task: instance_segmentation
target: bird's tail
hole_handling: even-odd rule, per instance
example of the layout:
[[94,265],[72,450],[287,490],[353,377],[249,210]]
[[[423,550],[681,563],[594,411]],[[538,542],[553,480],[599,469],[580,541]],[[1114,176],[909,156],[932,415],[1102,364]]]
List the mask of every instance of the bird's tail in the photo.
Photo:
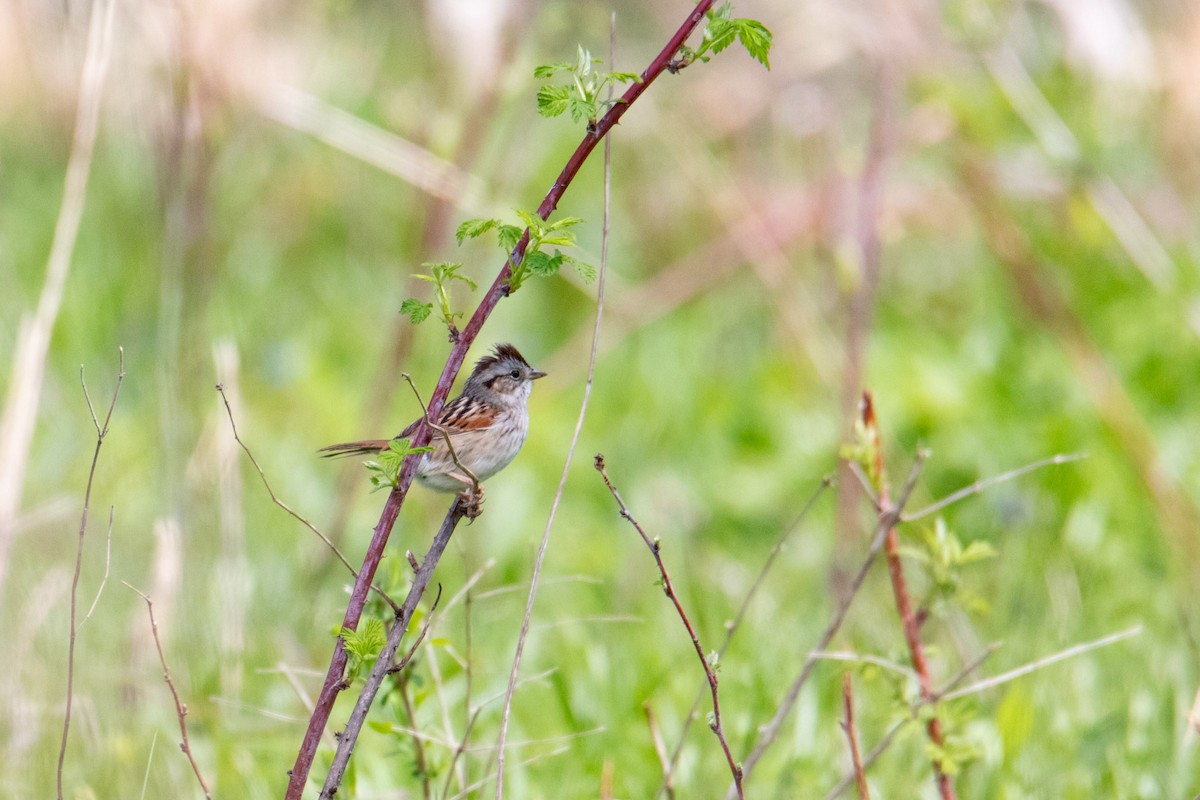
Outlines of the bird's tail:
[[321,448],[317,451],[324,457],[373,456],[389,448],[389,440],[363,440],[336,444]]

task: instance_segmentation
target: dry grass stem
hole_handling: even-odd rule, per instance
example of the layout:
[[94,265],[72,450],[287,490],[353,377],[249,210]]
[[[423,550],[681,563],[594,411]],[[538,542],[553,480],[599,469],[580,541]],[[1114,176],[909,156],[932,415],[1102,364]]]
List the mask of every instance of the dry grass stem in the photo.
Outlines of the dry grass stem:
[[87,479],[83,505],[78,531],[75,563],[70,593],[70,610],[67,675],[64,720],[56,771],[56,787],[58,800],[64,797],[63,773],[70,730],[73,700],[76,643],[79,629],[92,613],[108,578],[111,549],[112,512],[110,508],[109,529],[105,574],[92,604],[83,621],[77,623],[78,589],[82,570],[84,545],[89,513],[90,502],[100,451],[106,437],[125,374],[123,358],[123,348],[118,348],[118,373],[109,408],[102,424],[97,417],[84,378],[83,366],[80,370],[80,384],[96,430],[96,442]]

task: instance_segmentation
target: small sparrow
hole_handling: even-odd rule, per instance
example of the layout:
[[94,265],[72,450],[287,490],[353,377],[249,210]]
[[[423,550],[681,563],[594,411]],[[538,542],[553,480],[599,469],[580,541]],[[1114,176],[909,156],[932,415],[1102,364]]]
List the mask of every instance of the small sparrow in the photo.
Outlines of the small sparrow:
[[[431,442],[433,450],[422,455],[415,479],[424,486],[437,492],[462,492],[468,505],[467,516],[478,517],[482,496],[482,487],[476,496],[475,484],[496,474],[515,458],[527,436],[529,416],[528,401],[533,381],[548,374],[530,366],[513,344],[499,344],[493,353],[478,361],[461,394],[443,406],[438,424],[448,434],[453,455],[442,432],[435,430]],[[330,445],[319,450],[325,456],[369,456],[388,449],[390,440],[365,440]],[[414,434],[421,420],[416,420],[394,438],[407,438]],[[460,470],[460,463],[470,474]]]

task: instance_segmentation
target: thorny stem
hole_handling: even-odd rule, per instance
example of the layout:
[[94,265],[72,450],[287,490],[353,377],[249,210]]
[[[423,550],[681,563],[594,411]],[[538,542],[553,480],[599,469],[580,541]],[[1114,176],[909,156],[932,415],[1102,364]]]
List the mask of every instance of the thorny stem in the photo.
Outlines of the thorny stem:
[[[912,606],[902,565],[898,533],[893,520],[888,526],[884,547],[896,605],[902,624],[913,667],[917,675],[921,699],[927,702],[934,702],[934,690],[923,643],[920,636],[920,623]],[[880,441],[879,430],[870,393],[864,392],[862,402],[862,420],[871,440],[870,448],[874,455],[875,470],[879,483],[878,489],[881,506],[887,508],[890,504],[888,483],[884,472],[883,451]],[[940,760],[933,759],[933,768],[938,789],[943,800],[955,800],[956,794],[950,774],[944,770]],[[944,742],[940,721],[936,714],[931,714],[926,725],[927,734],[933,745],[940,749]]]
[[[714,4],[715,0],[700,0],[660,52],[622,96],[585,135],[537,209],[538,216],[544,220],[549,218],[584,163],[596,146],[620,120],[632,105],[667,68],[668,64]],[[527,229],[453,345],[428,406],[428,417],[437,418],[470,347],[501,298],[509,294],[512,262],[521,260],[530,239]],[[365,605],[371,583],[419,462],[419,457],[415,454],[406,458],[382,512],[355,582],[343,621],[343,627],[356,629]],[[341,639],[335,644],[329,667],[290,775],[285,800],[300,800],[322,735],[340,690],[341,676],[348,658]],[[429,443],[433,431],[424,423],[418,429],[410,445],[420,447]]]
[[713,717],[710,727],[718,738],[731,772],[738,797],[743,798],[743,769],[734,759],[724,733],[721,716],[717,676],[705,653],[692,624],[680,602],[661,556],[661,548],[658,539],[652,540],[632,515],[606,473],[603,455],[598,453],[595,458],[595,467],[620,508],[620,516],[628,521],[636,530],[654,557],[662,580],[664,592],[674,605],[690,637],[709,684],[713,707]]
[[461,497],[456,496],[440,528],[413,579],[413,583],[395,620],[388,632],[386,644],[378,656],[344,729],[338,738],[338,746],[320,794],[321,800],[328,800],[335,795],[347,768],[355,745],[373,702],[384,680],[393,671],[393,661],[414,612],[423,595],[440,558],[458,523],[465,514],[465,504]]

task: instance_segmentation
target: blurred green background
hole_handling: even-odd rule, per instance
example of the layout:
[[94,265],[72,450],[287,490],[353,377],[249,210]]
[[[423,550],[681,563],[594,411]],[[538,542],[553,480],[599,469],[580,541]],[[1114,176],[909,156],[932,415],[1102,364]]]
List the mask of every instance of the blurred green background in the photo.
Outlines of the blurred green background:
[[[703,678],[683,628],[657,587],[653,562],[590,466],[598,450],[635,515],[655,537],[706,648],[715,649],[775,543],[836,462],[861,388],[873,390],[894,486],[923,446],[932,452],[911,503],[914,509],[976,480],[1062,452],[1088,457],[1028,474],[947,508],[941,518],[961,542],[987,541],[998,555],[960,570],[957,595],[935,599],[923,630],[939,686],[992,643],[1004,643],[971,678],[994,675],[1135,624],[1142,633],[941,708],[958,752],[960,796],[1005,798],[1192,797],[1200,788],[1191,710],[1199,682],[1196,606],[1200,400],[1197,203],[1200,198],[1200,7],[1188,2],[955,0],[763,1],[736,5],[775,33],[769,73],[737,47],[653,85],[614,132],[609,276],[594,393],[553,532],[513,712],[505,787],[510,798],[652,797],[663,777],[643,704],[670,748]],[[577,43],[604,54],[615,8],[618,70],[641,71],[683,19],[690,3],[129,2],[118,3],[82,220],[47,350],[30,363],[15,356],[43,292],[71,148],[91,4],[8,3],[0,11],[0,335],[0,375],[6,399],[0,435],[0,625],[11,652],[0,680],[0,795],[52,797],[65,698],[69,599],[83,494],[96,437],[78,377],[81,364],[98,414],[108,407],[123,346],[126,377],[95,476],[79,593],[84,614],[105,576],[107,518],[113,508],[110,578],[78,638],[73,721],[64,774],[67,797],[198,797],[140,600],[121,580],[151,594],[198,763],[218,797],[280,797],[346,605],[348,576],[316,537],[274,505],[233,437],[215,383],[225,384],[240,431],[279,497],[335,539],[357,566],[383,503],[359,466],[315,458],[325,443],[393,434],[420,412],[401,370],[429,394],[449,347],[435,319],[414,328],[397,311],[423,261],[462,260],[473,279],[490,284],[502,260],[488,243],[454,246],[458,222],[536,206],[581,135],[579,125],[536,116],[534,65],[573,59]],[[417,729],[434,797],[490,797],[500,710],[533,561],[575,423],[586,374],[597,286],[569,275],[531,282],[497,308],[470,356],[510,340],[551,377],[535,386],[530,438],[516,463],[488,483],[486,514],[458,532],[436,576],[446,596],[406,688],[415,721],[395,691],[377,705],[343,794],[370,799],[425,796],[411,728]],[[845,474],[790,537],[721,663],[724,722],[736,757],[743,758],[822,631],[871,534],[873,510]],[[850,764],[839,722],[842,674],[853,670],[862,747],[869,750],[902,716],[914,684],[886,668],[823,660],[747,788],[749,797],[824,797]],[[875,567],[833,648],[908,664],[885,572]],[[910,723],[869,772],[874,798],[933,797],[926,738]],[[688,731],[675,784],[680,797],[720,797],[729,773],[703,718]],[[407,549],[422,553],[448,500],[418,489],[405,507],[380,575],[399,588]],[[560,213],[582,216],[580,256],[599,264],[603,174],[597,153],[567,194]],[[920,549],[933,517],[901,529],[907,545]],[[934,596],[916,558],[907,562],[918,599]],[[454,304],[469,313],[479,298],[457,285]],[[464,756],[450,762],[470,723]]]

